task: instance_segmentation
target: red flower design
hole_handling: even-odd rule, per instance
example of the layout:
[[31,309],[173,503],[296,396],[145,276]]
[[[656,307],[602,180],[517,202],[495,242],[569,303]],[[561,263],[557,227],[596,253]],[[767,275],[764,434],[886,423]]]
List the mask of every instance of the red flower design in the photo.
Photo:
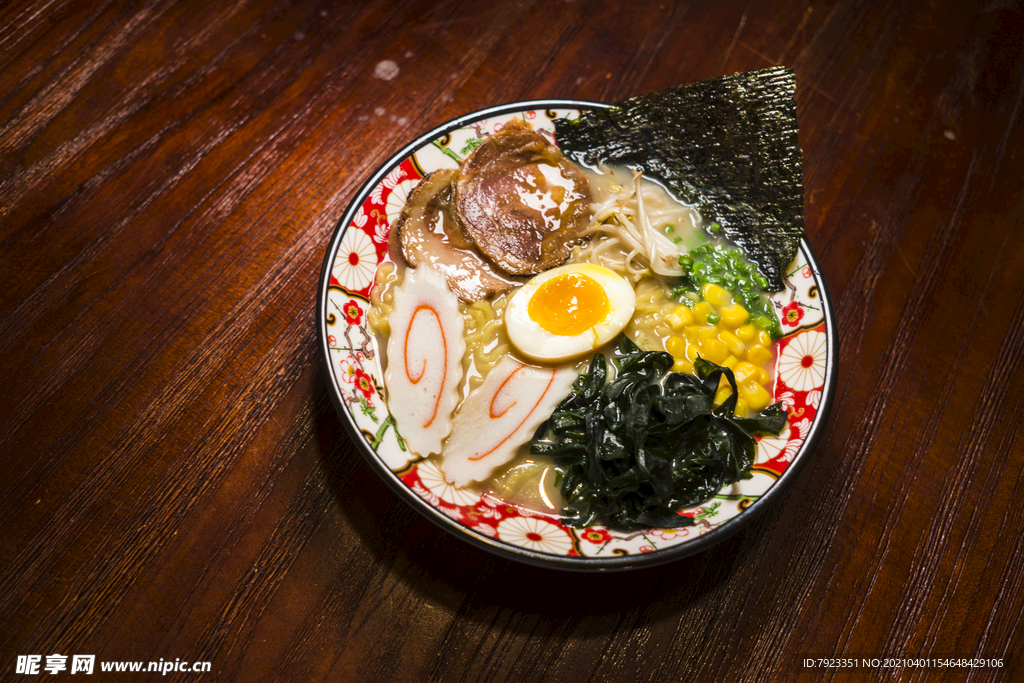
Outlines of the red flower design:
[[354,374],[354,382],[358,390],[362,392],[367,399],[371,397],[375,391],[371,377],[361,369],[356,368]]
[[360,325],[363,311],[355,300],[350,300],[344,305],[343,310],[346,320],[349,325]]
[[606,529],[600,529],[588,528],[580,535],[585,539],[596,545],[602,544],[612,540],[612,538]]
[[782,309],[782,322],[789,326],[797,326],[804,315],[804,312],[797,301],[793,301]]

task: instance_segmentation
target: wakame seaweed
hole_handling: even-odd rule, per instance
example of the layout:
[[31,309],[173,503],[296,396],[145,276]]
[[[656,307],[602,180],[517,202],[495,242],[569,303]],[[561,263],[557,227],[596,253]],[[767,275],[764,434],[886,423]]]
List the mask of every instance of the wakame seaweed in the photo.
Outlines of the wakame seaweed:
[[[566,504],[562,514],[568,524],[582,528],[598,522],[621,532],[653,527],[668,528],[693,525],[693,518],[679,514],[680,509],[706,501],[724,486],[749,477],[756,451],[755,433],[779,434],[788,416],[779,403],[750,418],[736,417],[737,387],[733,371],[700,358],[694,363],[698,376],[669,371],[674,361],[668,352],[642,351],[624,336],[619,341],[611,373],[604,354],[594,355],[587,372],[579,376],[569,396],[561,403],[531,443],[531,453],[551,455],[564,471],[560,487]],[[733,393],[716,409],[712,404],[722,376],[732,385]]]
[[802,157],[799,145],[795,99],[795,78],[792,69],[777,67],[707,80],[630,98],[609,109],[589,111],[576,120],[555,119],[557,145],[575,160],[592,166],[603,163],[629,165],[661,180],[683,200],[698,206],[707,227],[716,222],[722,227],[715,237],[724,237],[741,248],[767,279],[769,292],[784,289],[785,271],[795,256],[804,233]]

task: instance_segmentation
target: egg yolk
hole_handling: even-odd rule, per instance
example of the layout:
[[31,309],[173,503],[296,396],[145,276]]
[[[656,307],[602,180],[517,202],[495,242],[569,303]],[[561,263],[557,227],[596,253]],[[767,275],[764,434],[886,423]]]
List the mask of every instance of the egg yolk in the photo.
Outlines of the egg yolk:
[[610,303],[603,287],[591,277],[577,273],[567,273],[552,278],[538,287],[528,304],[528,316],[547,331],[560,336],[570,336],[577,335],[590,329],[604,320],[610,311]]

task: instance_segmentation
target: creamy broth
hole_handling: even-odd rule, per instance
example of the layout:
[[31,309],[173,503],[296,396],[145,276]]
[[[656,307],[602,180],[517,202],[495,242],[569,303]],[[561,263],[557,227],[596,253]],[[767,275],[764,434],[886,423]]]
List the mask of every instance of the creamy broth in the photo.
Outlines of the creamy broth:
[[[601,264],[626,278],[633,285],[637,303],[625,334],[644,351],[668,351],[675,360],[674,371],[693,373],[693,359],[698,355],[735,370],[740,386],[739,414],[761,409],[771,393],[772,340],[744,328],[722,314],[736,303],[713,291],[714,306],[704,301],[701,292],[687,293],[681,302],[673,292],[674,277],[653,273],[645,253],[650,253],[650,235],[628,233],[640,220],[635,188],[640,185],[647,225],[659,234],[659,245],[669,244],[674,253],[685,253],[709,241],[697,209],[677,200],[662,186],[645,178],[637,180],[629,168],[586,169],[593,197],[593,214],[588,241],[573,248],[569,262]],[[508,341],[503,320],[504,309],[513,291],[470,303],[459,302],[467,350],[463,358],[464,378],[460,386],[459,406],[463,405],[501,358],[508,355],[528,364]],[[494,496],[502,502],[545,514],[558,514],[564,505],[559,489],[560,471],[551,459],[531,454],[527,443],[518,449],[512,461],[496,470],[487,480],[471,484],[465,488]],[[388,322],[395,287],[402,281],[407,266],[401,257],[397,241],[393,238],[390,246],[396,257],[378,268],[367,319],[381,353],[381,366],[388,365],[383,353],[390,332]],[[594,351],[567,364],[581,372],[585,371]],[[721,402],[731,391],[724,379],[716,401]],[[767,350],[767,355],[749,355],[755,347]],[[440,455],[429,456],[440,464]]]

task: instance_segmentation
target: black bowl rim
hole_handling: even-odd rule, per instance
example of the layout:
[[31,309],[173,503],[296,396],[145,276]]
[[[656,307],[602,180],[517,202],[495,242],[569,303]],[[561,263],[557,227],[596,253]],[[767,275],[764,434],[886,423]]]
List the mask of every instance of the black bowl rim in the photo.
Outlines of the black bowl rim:
[[609,572],[651,567],[696,554],[729,538],[762,516],[771,503],[780,498],[796,478],[825,430],[836,386],[838,363],[837,332],[834,308],[827,284],[814,251],[805,237],[800,244],[818,283],[823,309],[828,343],[823,391],[815,419],[797,456],[765,494],[734,518],[692,541],[648,553],[600,558],[551,555],[499,542],[474,532],[426,503],[402,482],[366,444],[335,389],[326,332],[325,304],[332,266],[343,235],[368,194],[391,171],[414,152],[432,141],[471,123],[498,115],[538,109],[606,109],[613,105],[591,101],[568,99],[540,99],[502,104],[462,115],[428,131],[403,147],[378,168],[356,193],[335,228],[322,265],[318,288],[316,319],[320,363],[327,375],[331,398],[347,432],[369,464],[399,497],[432,522],[464,541],[501,557],[540,567],[585,572]]

